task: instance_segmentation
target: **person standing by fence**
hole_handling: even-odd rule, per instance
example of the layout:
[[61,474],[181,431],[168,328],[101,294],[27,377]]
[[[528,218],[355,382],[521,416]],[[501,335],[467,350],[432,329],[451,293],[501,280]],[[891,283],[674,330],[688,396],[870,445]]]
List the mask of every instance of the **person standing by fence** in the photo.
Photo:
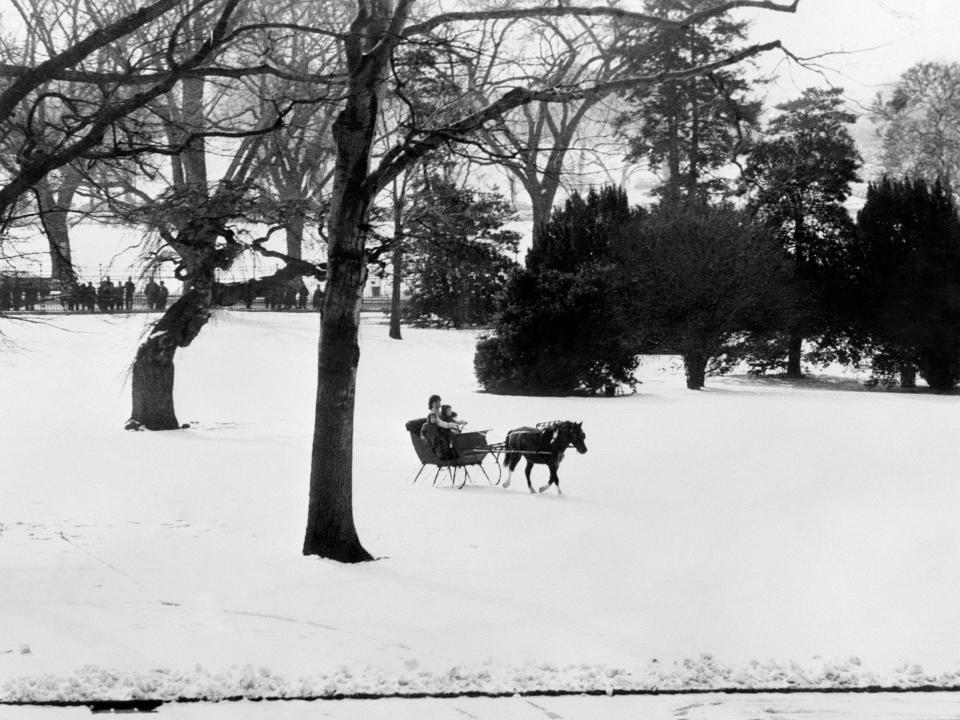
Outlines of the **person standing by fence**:
[[123,284],[124,302],[125,310],[129,312],[133,307],[133,299],[135,291],[135,285],[132,280],[132,276],[128,276],[128,280]]
[[146,285],[144,292],[148,309],[153,310],[157,309],[159,293],[159,287],[153,278],[151,278]]

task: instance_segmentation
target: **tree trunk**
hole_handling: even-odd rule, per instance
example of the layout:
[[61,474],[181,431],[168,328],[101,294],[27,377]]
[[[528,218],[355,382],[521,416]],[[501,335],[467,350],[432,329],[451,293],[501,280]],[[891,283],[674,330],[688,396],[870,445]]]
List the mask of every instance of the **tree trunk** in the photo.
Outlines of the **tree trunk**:
[[[668,139],[667,164],[668,177],[664,193],[664,199],[668,205],[678,203],[681,196],[680,188],[683,181],[681,176],[680,161],[679,121],[675,112],[668,117],[668,129],[669,135]],[[671,85],[669,90],[674,98],[674,108],[678,102],[676,86]]]
[[164,314],[154,325],[149,337],[137,350],[132,373],[132,409],[131,416],[126,425],[127,429],[171,430],[181,428],[175,413],[173,396],[174,384],[174,358],[177,348],[190,345],[212,314],[213,282],[211,278],[194,280],[191,289],[166,310]]
[[287,219],[284,224],[286,239],[286,254],[290,257],[298,259],[302,259],[302,249],[305,223],[302,215],[294,214]]
[[206,189],[208,183],[205,150],[206,142],[202,132],[208,128],[204,107],[205,78],[190,78],[182,80],[182,105],[183,125],[181,131],[185,138],[190,138],[186,148],[180,155],[186,183],[198,188]]
[[150,430],[168,430],[179,429],[180,425],[175,413],[173,395],[175,370],[174,361],[176,346],[170,346],[159,338],[151,337],[138,348],[133,366],[132,383],[132,409],[131,416],[127,423],[127,429],[136,429],[144,427]]
[[356,372],[359,360],[358,330],[360,305],[365,272],[363,258],[333,262],[332,256],[328,265],[329,278],[325,297],[318,363],[318,380],[307,527],[303,548],[304,555],[317,555],[342,562],[359,562],[373,559],[359,541],[353,517],[352,504],[353,431],[355,400]]
[[76,275],[73,267],[69,231],[67,220],[67,211],[58,207],[53,194],[47,187],[37,188],[37,200],[41,215],[41,222],[48,241],[51,261],[51,278],[69,285],[75,283]]
[[707,357],[705,353],[701,351],[687,351],[683,356],[687,388],[693,390],[698,390],[703,388],[705,384]]
[[916,389],[916,380],[917,370],[915,366],[909,363],[905,363],[901,365],[900,377],[901,376],[900,384],[903,389]]
[[528,190],[529,197],[531,201],[532,211],[532,219],[531,248],[539,249],[541,247],[543,232],[549,222],[552,208],[552,204],[548,204],[536,191]]
[[801,363],[803,338],[799,331],[792,331],[788,343],[788,357],[787,362],[786,377],[793,379],[799,379],[803,378]]
[[76,281],[76,274],[72,264],[72,255],[68,219],[74,196],[82,182],[82,175],[70,165],[63,169],[59,190],[55,193],[51,186],[49,177],[44,178],[35,188],[41,223],[48,242],[51,260],[51,278],[72,286]]
[[389,337],[393,339],[402,339],[401,330],[401,298],[403,253],[402,242],[398,242],[396,233],[394,239],[395,244],[393,249],[392,258],[391,305]]
[[[343,562],[359,562],[373,559],[361,544],[354,524],[352,504],[353,436],[356,378],[360,352],[358,341],[361,303],[366,274],[366,256],[362,229],[367,226],[369,205],[378,189],[367,183],[372,143],[379,110],[378,94],[396,36],[389,34],[391,1],[374,0],[358,15],[344,43],[350,77],[345,106],[332,127],[337,156],[328,217],[328,282],[324,302],[318,362],[318,380],[308,508],[303,554],[320,556]],[[395,27],[400,27],[410,3],[399,3]]]

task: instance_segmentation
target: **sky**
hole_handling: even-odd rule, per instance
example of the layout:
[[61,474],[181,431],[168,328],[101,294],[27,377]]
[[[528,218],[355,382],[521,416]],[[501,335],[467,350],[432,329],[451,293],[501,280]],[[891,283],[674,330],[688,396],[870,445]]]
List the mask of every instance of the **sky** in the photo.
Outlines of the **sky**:
[[776,102],[796,96],[805,86],[828,83],[845,88],[850,103],[868,105],[877,92],[884,90],[912,65],[921,61],[960,62],[960,4],[955,0],[800,0],[797,12],[792,14],[752,10],[743,14],[754,19],[751,39],[758,42],[779,38],[793,54],[803,57],[823,56],[817,61],[820,71],[813,72],[783,61],[783,55],[773,53],[762,61],[765,69],[777,71],[777,78],[768,91],[770,100]]

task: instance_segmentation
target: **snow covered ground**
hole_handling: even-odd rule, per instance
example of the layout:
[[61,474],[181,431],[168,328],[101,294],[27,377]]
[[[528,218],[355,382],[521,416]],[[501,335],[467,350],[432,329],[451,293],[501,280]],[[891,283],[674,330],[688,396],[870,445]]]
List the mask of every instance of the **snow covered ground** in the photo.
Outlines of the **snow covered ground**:
[[[192,429],[173,433],[123,432],[129,409],[128,367],[143,329],[143,318],[69,316],[38,325],[0,321],[8,343],[0,353],[0,701],[256,697],[576,690],[960,685],[959,397],[865,391],[852,380],[835,377],[799,385],[737,377],[710,379],[704,392],[686,391],[679,366],[663,357],[643,364],[638,395],[611,399],[502,397],[477,393],[472,368],[475,333],[406,329],[403,342],[392,341],[376,318],[363,325],[356,436],[355,511],[362,541],[380,561],[349,567],[300,555],[306,507],[318,330],[316,315],[222,313],[177,359],[177,411]],[[559,472],[565,495],[530,495],[520,475],[508,491],[482,482],[459,490],[410,482],[419,466],[402,424],[425,413],[426,397],[435,391],[494,441],[511,427],[554,419],[583,420],[589,453],[569,453]]]

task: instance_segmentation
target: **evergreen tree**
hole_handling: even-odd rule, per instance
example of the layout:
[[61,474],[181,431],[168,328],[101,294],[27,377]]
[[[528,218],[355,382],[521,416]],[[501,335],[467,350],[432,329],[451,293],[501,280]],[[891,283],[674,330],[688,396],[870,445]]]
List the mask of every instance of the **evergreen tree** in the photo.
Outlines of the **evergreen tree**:
[[666,203],[624,229],[618,253],[619,264],[628,279],[626,296],[631,299],[633,324],[647,341],[656,343],[658,348],[683,355],[688,389],[702,389],[710,361],[718,365],[732,339],[746,332],[762,332],[776,326],[784,305],[788,305],[791,290],[785,260],[771,240],[770,231],[751,219],[747,213],[728,206],[682,205]]
[[[744,130],[756,126],[761,107],[759,102],[748,99],[748,90],[757,84],[748,82],[740,68],[727,68],[679,81],[664,82],[626,95],[636,109],[621,115],[618,124],[620,133],[629,139],[629,160],[647,160],[653,169],[664,169],[667,177],[657,192],[670,203],[687,197],[691,202],[703,202],[710,194],[724,192],[728,183],[714,173],[744,151]],[[645,26],[634,31],[633,41],[624,42],[620,47],[635,72],[682,71],[736,52],[746,38],[748,24],[720,14],[699,24]],[[720,0],[648,0],[647,10],[650,14],[672,20],[686,17],[693,11],[721,5]]]
[[515,273],[508,282],[504,302],[492,335],[479,341],[474,365],[479,383],[490,392],[559,395],[581,392],[614,394],[618,387],[634,388],[638,349],[632,338],[636,324],[630,316],[629,303],[612,249],[622,225],[642,215],[639,209],[630,209],[622,188],[608,187],[590,191],[585,198],[576,193],[553,216],[543,231],[541,248],[528,254],[526,268]]
[[850,307],[854,323],[860,330],[859,341],[873,357],[875,378],[890,384],[895,373],[915,366],[931,388],[938,392],[949,391],[960,379],[960,218],[949,189],[939,181],[931,184],[919,179],[892,180],[884,177],[880,182],[870,184],[865,205],[858,214],[856,243],[851,258],[854,281]]
[[554,210],[550,222],[543,230],[540,244],[529,251],[526,258],[527,268],[534,272],[550,269],[566,272],[574,272],[580,267],[590,262],[606,260],[609,256],[611,237],[616,234],[617,229],[636,215],[637,210],[630,208],[626,193],[620,186],[604,186],[598,191],[592,187],[585,198],[575,191],[566,201],[563,208]]
[[474,364],[478,381],[489,392],[509,394],[559,395],[604,393],[613,396],[619,387],[633,388],[636,382],[633,375],[638,363],[638,351],[630,336],[633,320],[629,315],[629,304],[621,283],[616,282],[617,268],[613,263],[589,263],[571,273],[548,269],[537,272],[522,268],[511,277],[500,314],[492,335],[482,338],[478,344]]
[[749,206],[759,219],[771,228],[784,251],[792,258],[795,280],[805,285],[806,303],[795,308],[781,347],[787,356],[787,376],[801,377],[801,355],[803,338],[828,332],[834,319],[825,299],[825,290],[843,263],[853,230],[853,223],[845,207],[851,183],[857,181],[860,158],[849,130],[856,117],[842,109],[841,89],[806,89],[799,98],[777,106],[778,114],[770,120],[763,136],[752,148],[742,178],[742,187],[749,195]]
[[403,231],[409,249],[406,270],[410,293],[406,314],[410,321],[422,323],[434,322],[459,328],[465,325],[489,323],[496,308],[495,299],[503,288],[509,273],[517,265],[511,256],[517,253],[519,234],[501,227],[515,216],[513,209],[499,193],[478,192],[468,187],[460,187],[436,172],[425,176],[414,188]]

